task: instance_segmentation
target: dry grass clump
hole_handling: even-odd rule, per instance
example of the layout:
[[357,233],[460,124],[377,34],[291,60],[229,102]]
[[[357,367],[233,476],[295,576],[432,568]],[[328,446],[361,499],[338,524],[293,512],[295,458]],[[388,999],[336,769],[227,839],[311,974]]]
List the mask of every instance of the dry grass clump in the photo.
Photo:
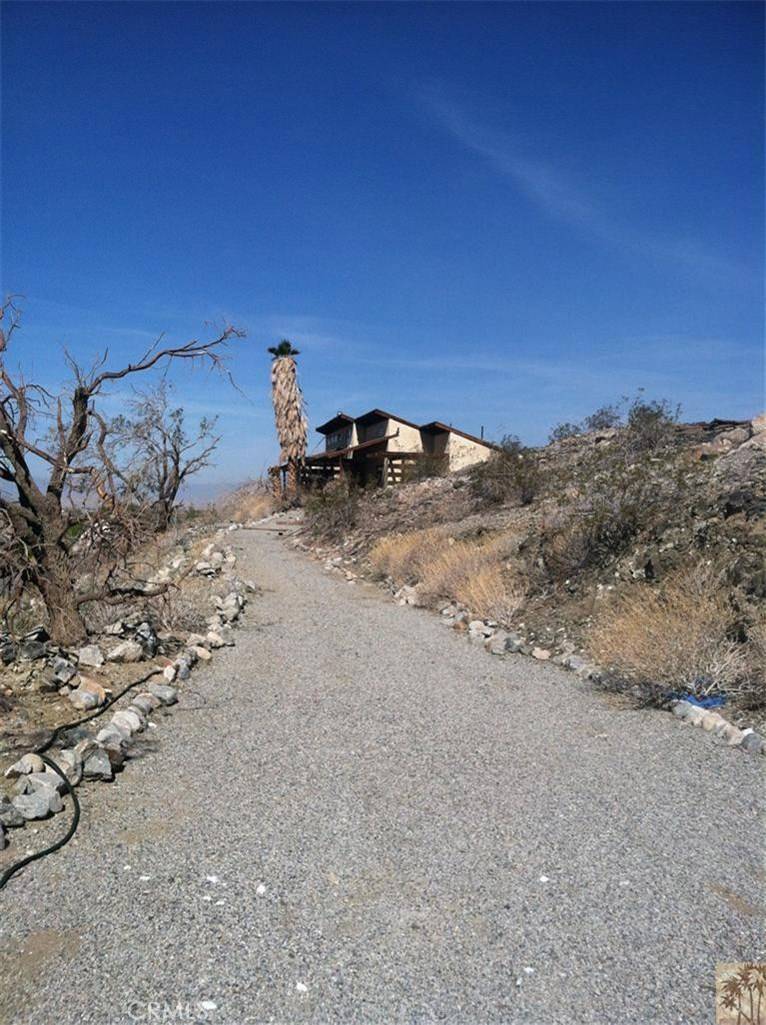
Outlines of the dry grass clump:
[[375,574],[380,577],[390,577],[397,585],[420,583],[427,566],[448,546],[448,539],[445,533],[435,528],[427,529],[389,535],[378,541],[371,550],[368,557]]
[[436,605],[441,601],[455,601],[465,606],[477,616],[509,623],[523,602],[523,594],[504,555],[508,547],[508,538],[502,535],[487,542],[453,539],[438,527],[388,536],[375,545],[368,556],[376,575],[391,578],[396,585],[416,584],[425,603]]
[[262,519],[275,511],[276,505],[272,497],[266,494],[254,494],[245,496],[236,501],[233,505],[230,517],[233,522],[242,523]]
[[238,523],[244,523],[264,518],[277,510],[277,504],[267,483],[262,480],[254,480],[244,485],[224,498],[219,504],[220,513],[225,518]]
[[746,645],[733,640],[736,628],[734,611],[720,582],[708,566],[678,571],[659,585],[636,584],[603,609],[590,632],[589,647],[598,660],[634,681],[655,686],[660,691],[685,689],[699,696],[722,690],[731,693],[745,686],[748,675],[749,652]]

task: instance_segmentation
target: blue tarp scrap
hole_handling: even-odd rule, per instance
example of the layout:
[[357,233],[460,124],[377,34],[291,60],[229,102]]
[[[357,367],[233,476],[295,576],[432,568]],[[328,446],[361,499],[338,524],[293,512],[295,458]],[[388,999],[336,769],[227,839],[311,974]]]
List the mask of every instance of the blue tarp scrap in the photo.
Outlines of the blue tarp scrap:
[[668,698],[672,700],[684,700],[693,705],[706,709],[710,709],[720,707],[726,704],[726,695],[713,695],[699,698],[689,693],[677,692],[668,694]]

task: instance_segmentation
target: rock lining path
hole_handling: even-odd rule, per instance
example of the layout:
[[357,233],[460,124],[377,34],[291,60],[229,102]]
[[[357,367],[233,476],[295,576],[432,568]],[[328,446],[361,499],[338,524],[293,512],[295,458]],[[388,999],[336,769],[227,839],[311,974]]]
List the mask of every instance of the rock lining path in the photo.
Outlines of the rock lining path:
[[[761,791],[762,761],[722,747],[663,712],[624,710],[562,670],[514,655],[503,661],[473,647],[427,612],[394,606],[378,590],[331,576],[267,532],[236,533],[237,571],[266,588],[250,605],[235,648],[220,652],[187,683],[178,708],[156,718],[145,756],[131,762],[116,784],[82,787],[83,821],[75,843],[26,870],[0,896],[0,1021],[41,1025],[118,1025],[139,1021],[213,1022],[223,1025],[315,1023],[581,1025],[712,1022],[714,965],[763,954]],[[12,834],[17,851],[36,839]]]

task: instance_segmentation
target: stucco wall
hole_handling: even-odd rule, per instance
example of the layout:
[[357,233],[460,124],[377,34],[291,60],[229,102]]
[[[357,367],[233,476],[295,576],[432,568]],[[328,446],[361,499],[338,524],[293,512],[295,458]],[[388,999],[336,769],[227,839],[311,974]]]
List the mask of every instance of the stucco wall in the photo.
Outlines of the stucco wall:
[[398,436],[390,438],[387,445],[388,452],[422,452],[423,448],[420,431],[391,418],[387,423],[386,435],[394,434],[398,431]]
[[449,471],[453,472],[487,459],[490,455],[492,450],[486,446],[477,443],[454,433],[450,433],[447,449]]

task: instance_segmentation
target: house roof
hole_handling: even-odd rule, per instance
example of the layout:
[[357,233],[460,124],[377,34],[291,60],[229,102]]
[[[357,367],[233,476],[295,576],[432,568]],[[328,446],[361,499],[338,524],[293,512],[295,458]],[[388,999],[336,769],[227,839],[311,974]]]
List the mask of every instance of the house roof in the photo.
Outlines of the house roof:
[[316,431],[323,434],[331,433],[343,427],[353,424],[354,418],[342,412],[338,412],[336,415],[325,423],[317,427]]
[[379,420],[387,419],[392,419],[416,429],[420,429],[418,424],[414,423],[399,416],[383,410],[375,408],[356,418],[356,422],[364,425]]
[[495,444],[483,438],[475,436],[439,421],[433,421],[420,427],[421,430],[431,434],[447,432],[453,433],[486,447],[493,448],[497,447]]
[[[355,423],[365,425],[381,420],[391,420],[430,434],[450,432],[489,448],[497,448],[495,444],[484,439],[458,429],[440,421],[434,421],[420,425],[399,416],[378,408],[374,408],[356,418],[342,412],[316,428],[317,432],[326,435]],[[323,453],[324,456],[335,455],[352,450],[348,448],[331,453]],[[379,441],[384,439],[374,439]],[[363,446],[354,446],[358,448]]]

